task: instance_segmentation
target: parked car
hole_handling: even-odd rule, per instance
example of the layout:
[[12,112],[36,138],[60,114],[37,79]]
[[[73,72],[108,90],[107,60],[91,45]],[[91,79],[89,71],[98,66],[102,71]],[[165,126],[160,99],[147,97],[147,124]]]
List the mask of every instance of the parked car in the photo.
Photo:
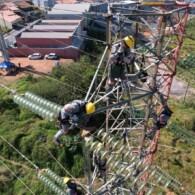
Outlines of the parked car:
[[51,60],[55,60],[58,59],[58,55],[57,57],[56,53],[50,53],[45,55],[45,59]]
[[37,60],[42,58],[41,54],[39,53],[33,53],[33,54],[28,56],[28,59],[33,60]]

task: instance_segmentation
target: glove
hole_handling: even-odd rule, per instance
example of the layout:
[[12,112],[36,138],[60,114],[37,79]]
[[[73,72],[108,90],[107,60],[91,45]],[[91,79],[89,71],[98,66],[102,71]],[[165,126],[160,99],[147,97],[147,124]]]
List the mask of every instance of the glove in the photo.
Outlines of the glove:
[[130,64],[130,63],[132,60],[132,58],[124,57],[123,62],[124,60],[124,63]]
[[76,123],[76,125],[79,121],[79,117],[75,115],[71,116],[73,117],[70,117],[71,122],[74,124]]

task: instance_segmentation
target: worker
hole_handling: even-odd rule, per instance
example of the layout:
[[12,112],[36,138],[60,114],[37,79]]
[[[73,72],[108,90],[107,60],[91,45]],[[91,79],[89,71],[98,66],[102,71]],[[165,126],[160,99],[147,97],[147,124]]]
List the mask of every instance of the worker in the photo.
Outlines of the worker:
[[157,120],[156,120],[154,125],[152,129],[147,133],[147,137],[150,139],[154,139],[153,138],[157,130],[159,130],[167,125],[168,121],[170,118],[173,112],[172,112],[168,106],[169,105],[165,105],[162,111],[159,115],[158,117],[157,115]]
[[95,157],[94,161],[97,166],[100,178],[101,177],[102,177],[106,174],[107,166],[106,167],[107,159],[106,158],[102,159],[101,157],[101,154],[97,156],[96,154]]
[[131,36],[127,36],[119,43],[117,43],[112,46],[111,55],[108,60],[108,78],[106,86],[106,93],[109,93],[113,88],[116,83],[116,80],[114,79],[120,79],[122,84],[124,84],[125,87],[126,85],[127,79],[125,75],[125,71],[126,69],[128,73],[129,67],[129,65],[132,64],[135,58],[134,54],[132,51],[132,50],[134,47],[134,38]]
[[[96,151],[96,149],[93,154],[93,158],[94,162],[93,160],[95,166],[97,166],[98,172],[98,176],[103,178],[104,179],[105,179],[107,168],[107,160],[106,158],[102,158],[101,154],[97,154]],[[98,143],[97,148],[97,149],[103,146],[103,145],[102,143]]]
[[94,112],[95,111],[95,107],[93,103],[80,100],[73,100],[65,105],[61,110],[58,115],[58,118],[57,118],[59,125],[59,131],[55,134],[54,139],[54,143],[57,145],[61,145],[60,141],[59,140],[63,135],[70,134],[74,134],[78,132],[80,128],[82,128],[89,131],[94,129],[94,127],[87,127],[87,123],[89,118],[85,116],[84,118],[83,115],[84,114],[90,114]]
[[82,195],[82,190],[80,185],[76,182],[72,180],[68,177],[66,177],[64,178],[64,182],[67,186],[67,187],[66,191],[67,195]]
[[21,63],[19,61],[18,66],[18,71],[21,71]]

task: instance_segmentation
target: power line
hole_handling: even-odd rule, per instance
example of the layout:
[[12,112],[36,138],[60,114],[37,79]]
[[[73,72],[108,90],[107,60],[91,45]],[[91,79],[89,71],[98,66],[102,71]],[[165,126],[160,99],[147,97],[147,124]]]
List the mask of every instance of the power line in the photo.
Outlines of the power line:
[[[86,13],[86,12],[77,11],[69,9],[53,8],[51,9],[53,10],[68,11],[74,12],[77,13]],[[76,14],[75,15],[81,18],[85,18],[89,20],[97,21],[99,23],[106,24],[106,22],[97,20],[95,19],[89,18],[85,16],[81,16]],[[124,17],[129,21],[135,22],[145,26],[147,27],[148,26],[144,23],[139,22],[132,20],[131,20],[122,14],[120,13],[119,15]],[[145,14],[146,10],[133,10],[129,8],[125,8],[125,10],[134,11],[140,11],[138,12],[143,11]],[[96,12],[87,12],[87,13],[102,16],[103,14]],[[165,31],[167,29],[163,29],[158,27],[151,27],[155,30],[159,30],[163,31],[161,30]],[[43,7],[40,6],[35,6],[41,8]],[[107,1],[108,5],[111,3]],[[151,12],[155,14],[157,12]],[[42,8],[46,8],[48,7],[44,7]],[[114,32],[112,29],[110,30]],[[120,9],[122,9],[121,7]],[[31,17],[33,17],[32,15]],[[178,34],[179,36],[179,33]]]
[[[50,155],[58,164],[68,175],[76,181],[78,182],[76,178],[72,175],[71,176],[70,172],[67,171],[64,167],[54,156],[45,146],[45,149]],[[80,184],[83,189],[87,192],[88,192],[87,188],[83,185],[81,184]]]
[[5,163],[4,164],[2,160],[0,160],[1,163],[13,174],[16,178],[18,180],[23,184],[26,188],[27,189],[29,190],[31,194],[35,195],[35,194],[23,181],[18,177],[16,175]]
[[[39,171],[39,167],[36,165],[31,161],[17,149],[8,141],[2,136],[0,136],[1,140],[2,139],[10,146],[18,153],[20,154],[22,158],[23,158],[27,161],[34,167],[37,172]],[[52,157],[60,166],[64,171],[76,181],[77,181],[76,178],[73,177],[63,166],[53,155],[45,146],[46,151],[52,156]],[[29,189],[31,188],[28,188],[29,187],[25,185],[13,172],[3,163],[1,159],[0,158],[0,162],[5,166],[13,173],[16,178],[20,180],[23,184],[24,185],[31,191],[32,194],[35,194]],[[84,187],[86,186],[81,185],[83,189],[87,191],[88,190]]]
[[[71,86],[70,84],[67,84],[50,76],[45,74],[46,73],[38,73],[45,77],[52,80],[57,82],[66,86]],[[85,91],[79,87],[73,86],[71,87],[75,87],[73,88],[75,89],[82,92],[86,93],[86,91]],[[76,94],[71,91],[73,90],[68,90],[66,87],[65,90],[67,90],[67,91],[72,93],[74,95]],[[32,72],[32,70],[31,69],[25,68],[27,70]],[[30,48],[32,51],[37,52],[37,51],[31,48]],[[18,51],[23,54],[25,54],[21,51]],[[5,86],[4,86],[5,88],[7,87]]]
[[40,168],[37,166],[24,155],[18,150],[9,142],[2,136],[0,136],[1,140],[2,139],[10,146],[17,152],[21,155],[21,157],[25,159],[27,161],[37,170]]

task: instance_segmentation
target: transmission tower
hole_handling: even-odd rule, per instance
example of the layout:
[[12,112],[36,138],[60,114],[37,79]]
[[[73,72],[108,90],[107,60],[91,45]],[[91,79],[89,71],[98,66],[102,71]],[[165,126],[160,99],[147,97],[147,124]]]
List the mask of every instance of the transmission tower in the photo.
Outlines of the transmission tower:
[[[104,51],[86,95],[85,100],[93,102],[98,109],[92,114],[98,118],[100,113],[104,113],[105,119],[97,132],[85,138],[85,155],[86,167],[85,169],[87,181],[87,187],[86,194],[115,194],[148,195],[160,192],[165,191],[169,188],[180,194],[191,194],[185,191],[181,183],[176,180],[170,175],[164,171],[159,167],[152,164],[154,155],[157,150],[157,146],[160,133],[160,129],[154,129],[157,119],[163,108],[167,106],[171,86],[176,70],[179,53],[183,40],[183,36],[188,15],[189,5],[184,3],[177,4],[172,2],[168,4],[164,2],[152,3],[145,2],[139,5],[137,10],[131,10],[129,14],[118,14],[118,23],[112,23],[113,11],[117,12],[118,7],[113,8],[106,14],[107,26],[107,45]],[[107,62],[111,46],[130,33],[124,27],[125,22],[132,23],[131,35],[135,36],[135,58],[134,63],[126,73],[129,81],[125,84],[118,80],[111,92],[105,94],[105,87],[108,74],[108,64]],[[14,95],[14,102],[20,104],[51,121],[63,106],[48,101],[31,93],[27,92],[24,97],[18,95]],[[40,178],[50,186],[58,194],[64,193],[50,182],[54,179],[61,185],[61,180],[54,174],[48,170]],[[111,29],[116,25],[120,27],[114,40],[111,39]],[[96,163],[97,157],[104,166],[105,169],[100,169],[101,167]],[[104,100],[108,95],[110,100]],[[153,136],[149,136],[151,131]],[[145,9],[147,6],[150,10]]]
[[[96,164],[94,170],[90,186],[92,194],[104,194],[108,193],[121,194],[150,194],[155,191],[155,186],[160,185],[162,190],[166,191],[169,187],[173,188],[176,192],[187,194],[187,192],[183,192],[180,183],[172,179],[157,168],[152,164],[153,157],[157,149],[158,140],[160,135],[160,129],[157,128],[152,138],[147,136],[154,127],[157,117],[164,107],[167,106],[170,90],[173,78],[176,73],[176,67],[180,49],[183,41],[183,36],[188,15],[189,8],[188,4],[182,4],[172,3],[168,5],[163,2],[158,4],[146,3],[140,4],[138,9],[128,14],[120,14],[119,21],[131,21],[135,28],[131,31],[136,40],[136,45],[135,52],[136,56],[133,69],[126,72],[128,79],[127,85],[123,85],[119,79],[110,94],[110,99],[105,103],[106,109],[99,109],[99,113],[105,111],[106,115],[102,130],[89,138],[87,143],[89,148],[95,155],[99,155],[102,161],[106,159],[107,170],[103,176],[99,177]],[[107,54],[109,53],[110,45],[121,39],[111,41],[109,34],[111,30],[107,30],[107,39],[108,45],[105,50],[85,99],[94,102],[97,106],[102,105],[102,101],[109,94],[105,94],[105,86],[107,75],[108,64],[104,63],[107,59]],[[108,29],[112,29],[110,25],[111,21],[112,13],[108,13],[107,18]],[[129,34],[121,27],[120,33],[124,36]],[[102,145],[98,144],[101,139]],[[88,97],[92,91],[93,95]],[[147,11],[146,6],[151,11]],[[112,11],[118,8],[113,8]]]

